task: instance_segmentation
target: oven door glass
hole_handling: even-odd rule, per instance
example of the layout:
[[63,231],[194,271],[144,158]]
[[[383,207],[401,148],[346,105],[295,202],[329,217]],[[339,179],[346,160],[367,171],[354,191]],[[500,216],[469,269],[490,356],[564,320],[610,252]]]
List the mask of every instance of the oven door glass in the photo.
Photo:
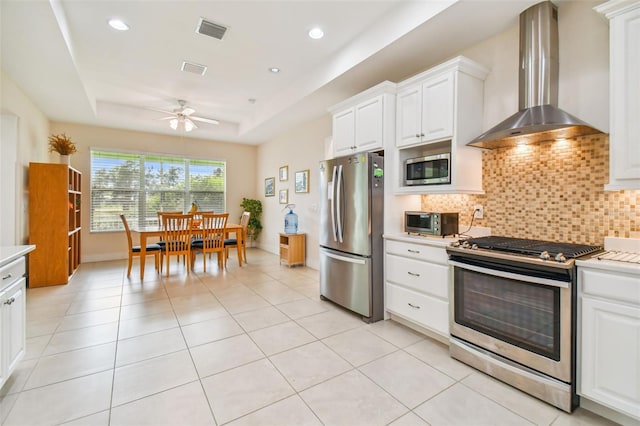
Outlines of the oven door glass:
[[454,285],[455,303],[454,312],[455,322],[482,333],[556,361],[561,359],[561,288],[530,283],[511,278],[497,276],[457,267],[454,270]]

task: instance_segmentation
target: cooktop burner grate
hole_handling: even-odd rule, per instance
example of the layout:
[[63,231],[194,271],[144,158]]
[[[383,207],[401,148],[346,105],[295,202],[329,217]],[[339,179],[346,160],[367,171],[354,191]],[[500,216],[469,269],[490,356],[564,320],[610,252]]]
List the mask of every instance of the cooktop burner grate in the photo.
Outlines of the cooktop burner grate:
[[506,237],[491,236],[475,238],[465,240],[471,245],[477,244],[478,248],[501,251],[526,255],[540,255],[544,250],[552,256],[562,253],[567,258],[575,258],[599,251],[603,247],[597,246],[554,242],[539,240],[525,239]]

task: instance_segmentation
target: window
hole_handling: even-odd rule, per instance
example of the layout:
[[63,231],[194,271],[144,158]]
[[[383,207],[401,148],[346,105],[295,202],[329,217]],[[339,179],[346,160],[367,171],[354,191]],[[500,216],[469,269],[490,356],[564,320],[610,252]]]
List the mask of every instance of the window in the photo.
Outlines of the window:
[[195,201],[201,210],[226,211],[225,200],[225,186],[226,162],[185,158],[157,155],[151,155],[91,150],[91,197],[90,230],[93,232],[123,230],[119,215],[125,214],[130,224],[140,226],[157,224],[157,211],[188,211]]

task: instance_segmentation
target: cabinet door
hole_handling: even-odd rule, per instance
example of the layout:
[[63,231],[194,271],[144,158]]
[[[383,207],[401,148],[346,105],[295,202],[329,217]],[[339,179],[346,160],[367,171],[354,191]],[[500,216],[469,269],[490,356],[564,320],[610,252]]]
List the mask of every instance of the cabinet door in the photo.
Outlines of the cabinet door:
[[421,135],[422,131],[421,124],[421,97],[422,91],[420,83],[401,91],[397,95],[397,106],[396,108],[397,120],[396,124],[397,128],[396,146],[400,147],[417,143],[421,141]]
[[348,154],[352,152],[355,145],[355,108],[351,108],[336,114],[333,117],[333,148],[335,157]]
[[441,76],[435,77],[424,82],[422,88],[422,138],[424,142],[450,138],[453,136],[454,94],[454,73],[450,72]]
[[628,305],[582,296],[581,347],[581,372],[579,394],[636,418],[640,420],[640,362],[640,309]]
[[383,149],[383,119],[384,103],[383,96],[381,95],[360,104],[355,107],[355,144],[358,150],[371,150],[379,148]]
[[2,328],[1,335],[2,346],[0,354],[2,358],[3,369],[2,380],[6,379],[11,372],[24,355],[25,345],[25,310],[26,306],[25,289],[26,280],[21,278],[0,295],[0,304],[1,328]]
[[640,86],[637,75],[640,75],[640,56],[638,52],[640,48],[640,6],[635,9],[617,16],[610,21],[610,66],[611,70],[610,143],[611,158],[610,163],[610,180],[608,189],[640,189],[640,145],[637,138],[640,131]]

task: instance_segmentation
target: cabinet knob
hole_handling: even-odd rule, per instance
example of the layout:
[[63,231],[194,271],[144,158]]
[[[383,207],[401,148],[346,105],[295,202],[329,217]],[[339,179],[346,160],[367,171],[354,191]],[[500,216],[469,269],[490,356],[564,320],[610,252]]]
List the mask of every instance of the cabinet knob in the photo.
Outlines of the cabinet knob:
[[7,275],[2,277],[2,280],[5,280],[11,278],[13,275],[10,273],[8,274]]
[[420,274],[418,273],[414,273],[409,271],[407,272],[410,276],[419,277],[420,277]]
[[421,133],[420,136],[423,137],[426,135],[423,133]]
[[420,134],[416,134],[415,137],[418,138],[420,137]]
[[412,303],[407,303],[409,307],[410,307],[414,309],[420,309],[420,306],[411,304]]
[[9,305],[11,305],[14,301],[15,303],[15,297],[11,297],[11,298],[7,300],[4,304]]
[[418,250],[407,249],[407,251],[411,253],[418,254],[421,252]]

